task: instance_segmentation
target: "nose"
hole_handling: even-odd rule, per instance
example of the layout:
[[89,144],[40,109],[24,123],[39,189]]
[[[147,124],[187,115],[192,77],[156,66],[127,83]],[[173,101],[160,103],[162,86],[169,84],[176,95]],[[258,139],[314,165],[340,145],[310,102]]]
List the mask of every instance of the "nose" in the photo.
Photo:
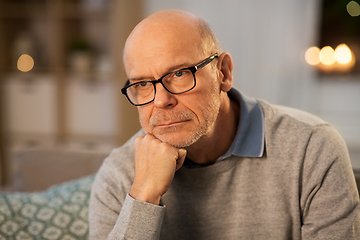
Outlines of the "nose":
[[154,106],[157,108],[169,108],[173,107],[177,104],[177,100],[175,96],[167,91],[161,83],[158,83],[155,85],[156,91],[154,102]]

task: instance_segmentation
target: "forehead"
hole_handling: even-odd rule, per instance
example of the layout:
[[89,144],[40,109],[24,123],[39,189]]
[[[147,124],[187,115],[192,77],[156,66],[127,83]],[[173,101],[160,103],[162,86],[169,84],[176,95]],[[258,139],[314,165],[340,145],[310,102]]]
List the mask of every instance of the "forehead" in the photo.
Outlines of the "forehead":
[[165,70],[181,64],[192,64],[198,62],[203,57],[201,54],[202,52],[199,46],[201,41],[196,22],[192,19],[188,20],[178,19],[172,21],[168,20],[146,22],[134,29],[134,30],[127,40],[124,51],[124,63],[128,76],[134,74],[152,69],[161,69]]

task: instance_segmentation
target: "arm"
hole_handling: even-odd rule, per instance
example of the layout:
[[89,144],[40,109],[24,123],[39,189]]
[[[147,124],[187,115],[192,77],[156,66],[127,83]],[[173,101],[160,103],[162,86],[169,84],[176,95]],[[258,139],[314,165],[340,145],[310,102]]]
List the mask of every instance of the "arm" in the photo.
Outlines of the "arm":
[[333,127],[326,125],[316,127],[309,141],[304,162],[302,184],[300,200],[301,201],[302,219],[303,224],[302,229],[302,239],[357,239],[360,237],[359,232],[360,221],[359,208],[359,197],[350,161],[346,147],[343,140]]
[[[157,199],[159,193],[155,191],[149,191],[148,186],[153,190],[155,185],[161,192],[165,193],[172,180],[175,171],[180,168],[186,156],[181,154],[180,160],[177,154],[178,149],[171,147],[150,135],[146,137],[139,137],[134,143],[135,155],[129,154],[124,151],[117,154],[113,154],[103,164],[96,177],[92,190],[90,201],[89,221],[90,225],[90,239],[129,239],[158,239],[161,228],[162,220],[165,210],[165,206],[159,206],[158,202],[149,202],[144,199],[135,199],[134,196],[142,196],[151,199]],[[161,162],[165,160],[165,165],[170,162],[169,167],[173,172],[163,174],[161,170],[165,168]],[[168,153],[173,157],[173,161],[167,158],[160,158]],[[163,177],[169,181],[164,183],[165,188],[160,188]],[[131,161],[120,161],[125,158],[129,160],[129,158],[134,159],[134,165]],[[123,162],[131,162],[131,164],[123,164]],[[153,155],[153,159],[148,157]],[[153,164],[149,161],[155,161]]]
[[130,191],[130,195],[137,200],[154,204],[159,205],[162,195],[167,192],[174,177],[175,173],[183,164],[186,156],[186,150],[176,148],[162,141],[149,134],[143,137],[139,137],[135,140],[134,149],[135,152],[134,161],[135,174],[133,183]]

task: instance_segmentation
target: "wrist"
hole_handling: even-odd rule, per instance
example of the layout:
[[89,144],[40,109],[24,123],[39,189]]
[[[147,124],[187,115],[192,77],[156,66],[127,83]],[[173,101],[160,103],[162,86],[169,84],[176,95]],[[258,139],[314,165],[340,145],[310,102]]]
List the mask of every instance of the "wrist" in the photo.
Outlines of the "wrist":
[[148,191],[143,189],[139,189],[132,187],[129,194],[131,197],[139,201],[150,203],[155,205],[159,205],[160,203],[161,195],[156,194],[155,195],[153,191]]

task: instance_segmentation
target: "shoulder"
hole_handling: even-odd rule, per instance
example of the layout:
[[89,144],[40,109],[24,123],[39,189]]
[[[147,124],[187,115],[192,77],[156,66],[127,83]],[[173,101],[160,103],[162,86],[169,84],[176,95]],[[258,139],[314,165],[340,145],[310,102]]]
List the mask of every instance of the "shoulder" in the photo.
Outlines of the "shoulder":
[[261,100],[258,101],[264,112],[265,122],[268,124],[274,124],[278,123],[287,124],[285,123],[292,124],[298,124],[304,127],[313,127],[319,125],[329,125],[325,121],[318,117],[310,113],[297,109],[289,107],[278,105],[274,105]]
[[309,146],[316,146],[316,148],[325,143],[337,143],[341,142],[343,145],[343,139],[333,126],[316,116],[307,112],[301,110],[288,107],[270,104],[264,101],[258,100],[259,103],[263,110],[264,114],[266,147],[268,151],[279,152],[277,151],[283,152],[286,150],[293,152],[299,151],[304,153]]
[[263,110],[264,116],[264,121],[265,129],[268,134],[279,134],[284,136],[295,135],[299,137],[303,135],[311,135],[314,130],[322,127],[327,128],[332,128],[331,125],[320,118],[310,113],[297,109],[289,107],[277,105],[270,104],[264,101],[258,100],[260,105]]

